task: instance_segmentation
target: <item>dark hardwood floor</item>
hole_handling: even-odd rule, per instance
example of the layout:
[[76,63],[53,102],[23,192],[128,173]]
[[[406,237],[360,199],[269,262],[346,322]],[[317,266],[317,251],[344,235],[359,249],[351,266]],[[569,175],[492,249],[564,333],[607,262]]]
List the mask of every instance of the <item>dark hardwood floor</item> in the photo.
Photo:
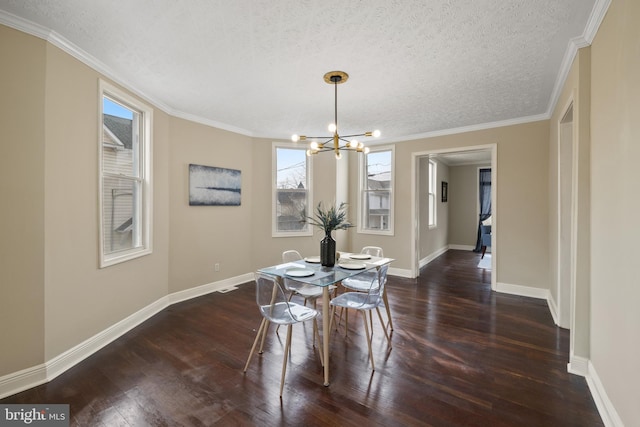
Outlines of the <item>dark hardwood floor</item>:
[[451,250],[429,264],[416,281],[389,276],[388,291],[395,329],[390,352],[376,318],[373,342],[376,371],[371,371],[361,317],[349,315],[349,336],[345,340],[343,327],[331,337],[331,385],[324,388],[320,361],[312,346],[312,322],[294,325],[294,335],[282,401],[278,398],[285,328],[277,336],[271,327],[263,355],[255,355],[246,374],[242,371],[261,318],[255,303],[253,282],[229,293],[215,293],[171,306],[47,384],[4,399],[0,403],[69,403],[73,426],[173,426],[232,425],[351,426],[602,426],[584,378],[567,373],[569,333],[555,326],[545,301],[495,293],[490,290],[490,273],[476,268],[479,254]]

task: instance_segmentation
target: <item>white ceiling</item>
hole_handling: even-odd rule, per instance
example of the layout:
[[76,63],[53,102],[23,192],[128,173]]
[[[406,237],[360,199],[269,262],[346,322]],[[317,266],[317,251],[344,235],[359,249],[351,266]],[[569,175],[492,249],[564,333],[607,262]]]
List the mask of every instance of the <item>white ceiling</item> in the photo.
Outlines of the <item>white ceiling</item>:
[[0,21],[36,33],[99,65],[100,70],[173,114],[250,135],[274,138],[288,138],[291,134],[326,135],[326,125],[333,120],[333,87],[323,81],[324,72],[341,69],[351,75],[348,82],[338,86],[338,115],[341,135],[381,129],[385,141],[491,124],[529,121],[548,117],[576,46],[583,45],[600,0],[217,0],[0,0]]

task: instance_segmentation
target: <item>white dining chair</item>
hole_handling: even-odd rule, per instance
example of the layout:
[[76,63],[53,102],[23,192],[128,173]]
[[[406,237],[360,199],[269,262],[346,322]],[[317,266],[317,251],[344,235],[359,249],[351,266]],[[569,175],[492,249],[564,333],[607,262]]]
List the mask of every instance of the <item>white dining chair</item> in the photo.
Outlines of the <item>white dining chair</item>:
[[[259,351],[262,355],[266,335],[270,323],[275,323],[279,325],[287,325],[287,334],[283,357],[280,391],[280,397],[282,397],[288,357],[291,345],[292,324],[313,320],[314,324],[314,336],[320,344],[316,318],[319,314],[315,309],[289,301],[285,294],[280,278],[260,273],[255,273],[256,291],[256,301],[263,318],[250,351],[244,370],[246,372],[256,348],[258,341],[261,340]],[[324,366],[323,353],[319,343],[318,349],[322,366]]]
[[[380,309],[384,304],[382,296],[384,291],[386,280],[388,265],[383,265],[375,270],[374,277],[371,278],[368,289],[364,292],[346,292],[337,296],[330,301],[332,308],[331,318],[333,322],[336,308],[340,307],[347,310],[352,309],[359,311],[362,315],[366,336],[372,370],[375,370],[374,362],[371,345],[373,329],[372,320],[372,310],[376,311],[389,346],[391,349],[391,341],[381,314]],[[371,322],[371,334],[368,327]],[[347,321],[345,323],[345,330],[348,326]],[[367,313],[369,313],[369,321],[367,318]]]
[[[314,304],[315,309],[317,305],[316,300],[323,295],[323,287],[311,285],[288,278],[285,278],[284,285],[287,291],[291,292],[291,296],[298,295],[304,298],[305,306],[308,299],[312,299]],[[282,259],[284,263],[300,261],[304,262],[303,258],[297,250],[287,250],[282,253]],[[329,287],[329,292],[331,292],[338,287],[331,285]]]
[[[367,292],[372,281],[372,280],[376,279],[376,271],[367,271],[363,273],[343,280],[342,285],[348,290],[360,292]],[[375,257],[384,257],[383,250],[381,247],[371,246],[366,246],[361,250],[361,254],[366,254]],[[388,327],[393,332],[393,326],[390,308],[389,306],[386,288],[385,289],[382,296],[385,309],[388,321],[384,328]],[[385,283],[382,285],[386,284],[386,273],[385,276]]]

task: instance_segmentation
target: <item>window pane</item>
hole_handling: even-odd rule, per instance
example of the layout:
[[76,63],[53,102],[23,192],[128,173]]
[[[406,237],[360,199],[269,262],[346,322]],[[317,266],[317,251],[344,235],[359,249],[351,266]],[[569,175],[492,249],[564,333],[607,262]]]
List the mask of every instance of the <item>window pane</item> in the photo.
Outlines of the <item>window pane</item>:
[[140,246],[139,235],[138,231],[140,222],[140,213],[136,207],[140,205],[140,191],[138,182],[122,178],[105,177],[103,180],[103,212],[102,212],[104,236],[104,253],[108,254]]
[[305,231],[309,228],[304,218],[307,216],[308,199],[307,176],[307,158],[305,150],[301,149],[296,149],[276,148],[276,231]]
[[305,189],[299,190],[294,189],[290,190],[277,190],[277,227],[278,231],[297,231],[306,230],[307,226],[305,221],[307,201],[307,193]]
[[364,219],[365,221],[365,228],[380,230],[387,230],[389,227],[389,215],[390,211],[389,209],[390,191],[369,191],[365,193],[365,198],[364,203],[366,215]]
[[151,172],[151,126],[153,109],[126,93],[104,81],[99,80],[101,95],[99,99],[103,119],[99,122],[99,143],[100,222],[100,269],[152,253],[152,236],[150,224],[152,216],[151,197],[152,191]]
[[428,176],[429,181],[428,185],[429,191],[428,193],[429,215],[428,219],[430,228],[436,226],[436,210],[437,206],[436,201],[436,188],[437,168],[436,163],[430,160],[428,169],[429,177]]
[[366,155],[366,187],[363,193],[363,219],[365,229],[378,230],[389,230],[390,222],[391,178],[392,151],[387,151],[372,152]]
[[391,179],[391,151],[383,151],[381,152],[372,152],[367,155],[367,189],[371,190],[386,189],[390,189]]
[[103,96],[103,143],[102,147],[103,151],[103,173],[122,174],[129,176],[139,176],[138,145],[140,114],[117,103]]

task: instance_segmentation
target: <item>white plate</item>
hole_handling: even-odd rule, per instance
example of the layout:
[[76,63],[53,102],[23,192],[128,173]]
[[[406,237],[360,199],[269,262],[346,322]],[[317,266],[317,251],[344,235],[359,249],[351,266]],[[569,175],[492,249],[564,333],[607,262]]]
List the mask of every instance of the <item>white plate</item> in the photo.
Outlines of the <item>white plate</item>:
[[305,260],[306,262],[311,263],[320,263],[321,261],[320,256],[314,256],[310,257],[306,257]]
[[341,263],[338,265],[342,268],[353,270],[358,270],[367,268],[366,267],[366,265],[361,263]]
[[371,255],[367,254],[353,254],[349,256],[349,258],[359,260],[364,260],[371,259]]
[[311,276],[315,273],[313,272],[315,271],[302,268],[293,268],[286,270],[285,273],[287,276],[296,277],[306,277]]

